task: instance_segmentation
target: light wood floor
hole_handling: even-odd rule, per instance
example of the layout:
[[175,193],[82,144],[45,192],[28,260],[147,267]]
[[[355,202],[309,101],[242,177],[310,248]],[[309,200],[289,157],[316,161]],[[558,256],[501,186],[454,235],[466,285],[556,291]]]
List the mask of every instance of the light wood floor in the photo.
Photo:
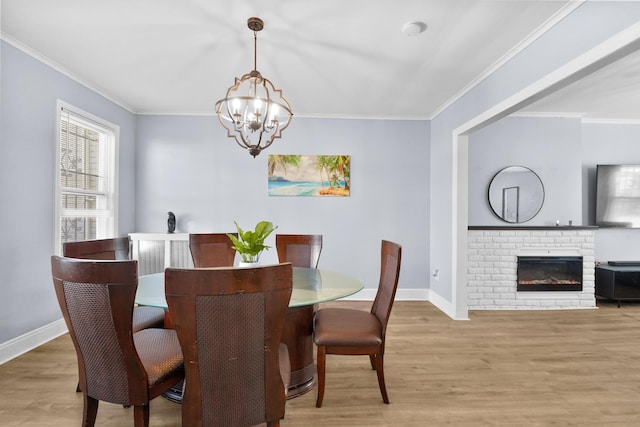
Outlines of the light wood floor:
[[[288,401],[283,426],[554,426],[640,426],[640,304],[625,303],[619,310],[613,303],[599,302],[599,310],[535,311],[472,311],[469,321],[453,321],[427,302],[396,302],[387,334],[386,375],[391,405],[382,404],[375,376],[367,357],[327,356],[327,384],[323,407],[315,409],[315,390],[301,397]],[[74,392],[77,379],[75,355],[69,337],[65,335],[20,357],[0,366],[0,426],[79,426],[82,411],[80,395]],[[151,404],[151,427],[180,426],[180,406],[158,397]],[[97,426],[133,426],[132,411],[117,405],[101,403],[98,413]],[[366,308],[368,304],[347,302],[339,303]]]

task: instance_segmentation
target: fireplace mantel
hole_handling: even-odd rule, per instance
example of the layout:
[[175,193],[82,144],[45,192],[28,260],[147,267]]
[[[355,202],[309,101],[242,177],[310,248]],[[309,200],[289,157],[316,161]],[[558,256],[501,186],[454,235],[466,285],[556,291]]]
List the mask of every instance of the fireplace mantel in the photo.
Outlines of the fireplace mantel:
[[562,226],[522,226],[518,225],[514,226],[505,226],[502,225],[498,226],[469,226],[467,230],[595,230],[600,227],[594,226],[570,226],[566,225]]

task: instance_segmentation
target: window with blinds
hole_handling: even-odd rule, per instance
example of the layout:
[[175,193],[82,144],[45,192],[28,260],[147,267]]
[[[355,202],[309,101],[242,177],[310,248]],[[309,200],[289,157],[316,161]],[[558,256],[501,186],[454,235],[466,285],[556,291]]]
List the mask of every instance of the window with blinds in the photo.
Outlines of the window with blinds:
[[56,189],[56,246],[59,254],[64,242],[113,237],[116,235],[116,167],[117,127],[94,116],[59,101],[58,110],[58,129],[56,165],[57,172]]

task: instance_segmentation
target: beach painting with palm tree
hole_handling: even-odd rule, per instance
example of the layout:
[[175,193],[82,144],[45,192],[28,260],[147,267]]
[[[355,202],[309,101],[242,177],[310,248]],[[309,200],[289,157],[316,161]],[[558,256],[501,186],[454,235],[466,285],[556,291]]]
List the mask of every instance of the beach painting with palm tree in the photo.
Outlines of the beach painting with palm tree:
[[268,155],[268,196],[334,196],[345,197],[350,195],[350,156],[340,155]]

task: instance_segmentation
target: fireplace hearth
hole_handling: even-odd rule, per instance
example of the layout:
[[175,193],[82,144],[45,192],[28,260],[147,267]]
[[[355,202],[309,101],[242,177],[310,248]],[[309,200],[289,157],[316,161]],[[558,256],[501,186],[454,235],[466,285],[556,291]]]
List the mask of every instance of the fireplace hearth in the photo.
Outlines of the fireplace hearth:
[[517,291],[582,291],[583,260],[581,256],[518,256],[517,277]]

